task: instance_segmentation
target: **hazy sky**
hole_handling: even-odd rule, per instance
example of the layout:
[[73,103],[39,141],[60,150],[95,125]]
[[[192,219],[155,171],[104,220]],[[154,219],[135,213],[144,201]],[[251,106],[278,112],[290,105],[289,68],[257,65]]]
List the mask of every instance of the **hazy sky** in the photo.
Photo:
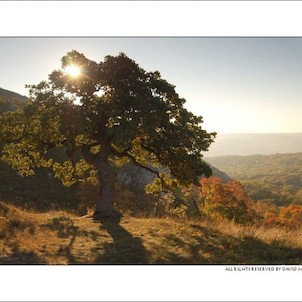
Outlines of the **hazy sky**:
[[239,133],[302,132],[302,38],[163,38],[124,38],[0,38],[0,87],[25,95],[29,94],[24,84],[36,84],[43,80],[47,79],[47,75],[59,67],[61,57],[71,50],[75,49],[85,54],[88,58],[99,62],[108,54],[115,55],[123,51],[143,68],[148,71],[158,70],[167,81],[175,85],[179,95],[187,100],[186,107],[197,115],[202,115],[204,119],[204,128],[209,131],[216,131],[220,133]]

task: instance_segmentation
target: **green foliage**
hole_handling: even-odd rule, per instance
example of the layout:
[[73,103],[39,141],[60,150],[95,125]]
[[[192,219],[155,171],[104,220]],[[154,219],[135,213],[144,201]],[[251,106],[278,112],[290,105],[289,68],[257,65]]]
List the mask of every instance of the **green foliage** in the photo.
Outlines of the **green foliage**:
[[[158,192],[174,188],[177,183],[188,185],[193,182],[197,182],[200,175],[211,175],[211,168],[202,160],[202,152],[206,151],[214,139],[216,133],[208,133],[202,129],[202,117],[196,116],[184,108],[185,100],[179,97],[175,90],[175,87],[162,78],[159,72],[146,72],[132,60],[122,53],[117,56],[106,56],[103,62],[97,63],[88,59],[82,54],[76,51],[71,51],[62,58],[62,69],[51,73],[48,80],[35,85],[29,86],[31,102],[22,110],[0,114],[0,139],[4,145],[1,159],[24,175],[34,175],[36,167],[46,167],[52,169],[55,175],[64,185],[69,186],[88,177],[92,180],[97,174],[104,188],[115,180],[108,179],[108,170],[129,161],[157,174],[155,182],[148,190]],[[73,63],[81,69],[81,74],[77,77],[71,77],[64,69]],[[56,155],[62,151],[66,152],[64,158]]]
[[[94,171],[92,166],[87,163],[84,159],[80,159],[79,161],[74,164],[70,161],[64,161],[63,163],[59,163],[57,162],[52,165],[53,172],[55,177],[61,180],[64,185],[68,187],[78,182],[79,181],[84,181],[84,179],[88,178],[89,182],[96,183],[96,172]],[[89,175],[86,174],[87,170],[89,173]]]

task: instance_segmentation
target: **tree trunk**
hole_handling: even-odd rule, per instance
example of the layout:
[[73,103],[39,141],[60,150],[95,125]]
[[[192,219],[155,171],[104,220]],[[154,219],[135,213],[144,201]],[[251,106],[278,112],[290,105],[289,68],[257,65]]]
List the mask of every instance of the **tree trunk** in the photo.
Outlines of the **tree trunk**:
[[114,168],[110,165],[106,159],[99,158],[95,166],[98,171],[99,181],[100,183],[99,198],[96,204],[95,211],[93,215],[93,220],[97,220],[105,218],[118,218],[122,215],[114,209],[113,205],[113,201],[115,182],[115,173]]

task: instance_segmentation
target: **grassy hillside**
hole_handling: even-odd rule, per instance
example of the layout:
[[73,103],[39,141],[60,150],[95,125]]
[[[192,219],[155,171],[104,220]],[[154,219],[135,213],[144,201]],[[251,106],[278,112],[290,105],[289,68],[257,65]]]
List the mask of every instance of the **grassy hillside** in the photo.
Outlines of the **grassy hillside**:
[[112,221],[94,222],[90,219],[73,215],[62,211],[43,213],[38,213],[22,210],[6,203],[0,201],[0,264],[128,264],[133,263],[158,264],[302,264],[302,230],[288,231],[283,229],[236,225],[230,222],[211,223],[194,220],[151,219],[123,217],[120,222]]

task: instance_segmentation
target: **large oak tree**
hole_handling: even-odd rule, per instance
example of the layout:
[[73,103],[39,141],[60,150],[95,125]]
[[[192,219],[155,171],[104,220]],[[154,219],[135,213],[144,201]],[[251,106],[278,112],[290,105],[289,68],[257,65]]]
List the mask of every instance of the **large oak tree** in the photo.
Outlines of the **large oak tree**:
[[[31,103],[22,110],[5,113],[0,116],[1,129],[0,136],[3,145],[2,152],[2,160],[8,163],[16,170],[25,175],[33,175],[35,167],[47,167],[53,170],[56,177],[60,178],[65,185],[71,185],[77,181],[89,178],[97,177],[100,184],[99,200],[96,205],[93,218],[97,219],[119,215],[112,204],[116,167],[131,162],[153,172],[156,177],[149,189],[157,192],[165,191],[179,183],[186,185],[197,182],[201,175],[211,175],[211,170],[202,158],[202,152],[207,151],[216,134],[202,130],[202,117],[196,116],[184,108],[185,101],[175,91],[175,87],[162,78],[159,72],[147,72],[132,60],[122,53],[117,56],[106,56],[103,62],[97,63],[88,59],[82,54],[76,51],[71,51],[62,58],[62,68],[49,74],[49,80],[29,87]],[[67,72],[69,66],[75,66],[80,69],[78,75]],[[58,156],[58,151],[66,153],[66,157]]]

